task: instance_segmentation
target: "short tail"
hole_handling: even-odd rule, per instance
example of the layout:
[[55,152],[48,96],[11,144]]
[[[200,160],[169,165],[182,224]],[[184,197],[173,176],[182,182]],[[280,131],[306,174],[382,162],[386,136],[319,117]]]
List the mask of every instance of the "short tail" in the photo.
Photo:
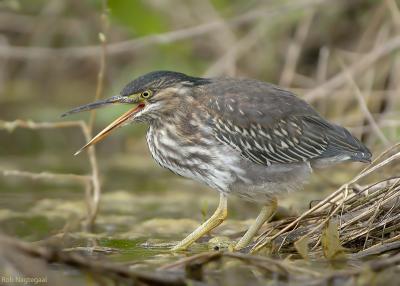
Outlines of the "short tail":
[[336,159],[340,161],[345,160],[365,162],[370,162],[372,154],[369,149],[346,129],[342,127],[319,118],[317,120],[312,117],[308,117],[307,119],[309,123],[313,124],[315,129],[319,129],[323,136],[327,141],[327,146],[324,152],[320,155],[318,159]]
[[355,137],[346,129],[338,125],[330,124],[331,128],[326,134],[329,144],[327,149],[324,153],[325,157],[330,154],[340,154],[349,156],[349,160],[354,161],[364,162],[368,163],[371,162],[372,153],[362,142]]

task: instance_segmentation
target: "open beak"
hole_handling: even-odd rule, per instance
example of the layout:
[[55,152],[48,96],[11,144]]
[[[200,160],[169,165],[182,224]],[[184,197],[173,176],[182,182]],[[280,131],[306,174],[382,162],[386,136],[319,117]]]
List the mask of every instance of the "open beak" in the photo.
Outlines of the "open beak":
[[[131,109],[116,119],[114,121],[101,131],[79,150],[73,155],[77,155],[85,149],[95,144],[108,136],[111,132],[113,130],[119,127],[136,113],[143,109],[146,105],[140,102],[137,106]],[[135,103],[135,102],[125,97],[123,97],[118,95],[104,100],[100,100],[86,105],[80,106],[67,112],[62,115],[62,117],[72,114],[84,111],[88,111],[109,105],[115,103]]]

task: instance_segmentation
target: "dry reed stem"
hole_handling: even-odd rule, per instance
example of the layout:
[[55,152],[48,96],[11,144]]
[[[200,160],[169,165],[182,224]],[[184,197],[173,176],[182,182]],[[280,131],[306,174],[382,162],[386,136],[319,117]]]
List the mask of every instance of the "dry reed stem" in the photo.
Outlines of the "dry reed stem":
[[[93,188],[87,189],[86,193],[87,195],[87,200],[89,208],[89,214],[86,223],[86,227],[90,229],[92,228],[98,213],[101,193],[101,187],[99,177],[99,173],[95,148],[93,144],[88,150],[90,160],[93,161],[91,164],[95,168],[92,168]],[[94,101],[98,100],[103,96],[104,84],[104,79],[106,71],[107,47],[107,35],[108,27],[107,0],[102,0],[102,13],[101,18],[102,26],[102,30],[99,34],[99,38],[101,46],[100,62],[100,66],[99,71],[97,76],[97,80],[96,91]],[[91,111],[88,128],[90,134],[91,136],[92,132],[96,116],[96,111],[95,109]]]
[[311,26],[312,21],[314,17],[315,11],[314,9],[309,9],[306,15],[302,21],[297,28],[294,38],[289,45],[285,58],[285,62],[279,83],[280,86],[289,87],[293,81],[294,76],[296,71],[298,62],[301,54],[304,43],[306,39]]
[[343,189],[343,185],[342,187],[320,202],[312,208],[308,210],[286,226],[281,230],[270,238],[266,239],[262,238],[255,244],[251,251],[252,252],[256,252],[260,250],[286,231],[294,227],[304,218],[311,214],[317,210],[321,207],[325,205],[338,195],[340,195]]
[[32,180],[46,180],[53,181],[51,180],[58,181],[73,181],[78,183],[83,184],[86,186],[86,184],[91,183],[91,176],[72,174],[59,174],[48,172],[44,172],[36,173],[24,171],[16,170],[0,170],[3,176],[7,176],[11,177],[15,176],[28,178]]
[[[252,248],[251,252],[256,252],[268,245],[277,238],[285,234],[285,237],[279,248],[285,243],[286,237],[297,228],[302,221],[314,213],[319,213],[323,214],[327,209],[332,207],[331,203],[335,204],[333,210],[328,212],[328,215],[323,218],[321,222],[313,226],[311,230],[307,230],[306,234],[301,237],[310,236],[323,227],[327,221],[331,219],[341,208],[344,213],[344,204],[356,195],[349,196],[348,191],[350,186],[351,186],[359,180],[385,166],[394,160],[400,158],[400,151],[394,154],[385,159],[381,162],[378,161],[399,146],[400,146],[400,143],[389,148],[381,154],[373,161],[371,165],[364,169],[354,178],[349,182],[343,185],[336,191],[310,209],[288,224],[272,236],[268,238],[265,233],[263,234]],[[340,230],[356,222],[374,212],[375,208],[368,208],[354,218],[340,225]],[[382,198],[382,205],[389,202],[398,196],[397,189],[394,192],[392,186],[384,195],[389,196]]]
[[[238,59],[255,45],[257,44],[262,36],[269,28],[268,23],[273,20],[275,15],[273,13],[270,17],[263,19],[249,32],[239,40],[222,56],[205,71],[203,75],[208,77],[211,76],[219,76],[226,73],[226,66],[232,66]],[[287,69],[295,69],[301,49],[303,43],[310,27],[314,12],[309,12],[299,28],[295,38],[295,48],[288,48],[291,55],[290,59],[288,63]],[[291,73],[291,79],[294,75],[294,71],[287,70],[287,72]],[[299,47],[300,45],[300,51],[298,51]]]
[[52,129],[61,128],[80,127],[85,135],[85,131],[82,130],[88,127],[82,127],[87,125],[82,121],[77,121],[55,122],[36,122],[29,120],[25,120],[17,119],[13,121],[8,121],[0,120],[0,129],[7,130],[5,131],[11,132],[15,130],[17,128],[23,128],[36,130],[39,129]]
[[[210,35],[215,46],[217,50],[221,50],[225,54],[237,42],[237,38],[231,26],[228,25],[227,22],[223,21],[224,26],[221,26],[221,33],[214,33]],[[195,4],[195,8],[198,12],[204,22],[214,21],[219,20],[219,21],[223,20],[221,14],[211,2],[210,0],[206,1],[197,1],[192,3]],[[232,57],[232,58],[225,62],[224,74],[232,77],[236,75],[236,58]]]
[[354,90],[354,94],[359,104],[361,110],[367,120],[371,126],[373,131],[375,132],[377,136],[382,142],[386,148],[389,147],[390,143],[379,127],[368,108],[367,104],[363,96],[352,75],[348,72],[348,68],[345,65],[343,61],[339,59],[339,62],[346,77],[349,83],[353,89]]
[[225,73],[225,69],[229,61],[230,65],[231,65],[237,61],[238,59],[255,45],[257,44],[262,36],[261,35],[265,32],[268,27],[266,24],[266,20],[264,20],[259,23],[248,33],[240,39],[215,62],[205,71],[204,76],[207,77],[215,76],[219,76]]
[[386,4],[389,11],[391,13],[392,19],[394,23],[398,30],[400,30],[400,11],[398,5],[395,0],[386,0],[385,3]]
[[[207,252],[187,257],[172,263],[163,266],[158,269],[163,271],[168,270],[175,270],[183,268],[187,270],[193,267],[200,273],[200,280],[204,280],[204,274],[202,270],[205,266],[211,262],[219,261],[224,258],[239,260],[245,264],[254,266],[265,271],[277,274],[293,282],[297,280],[307,283],[306,285],[313,285],[311,282],[322,282],[315,285],[324,285],[332,281],[333,278],[347,278],[356,277],[363,274],[366,268],[376,272],[398,265],[400,262],[400,253],[388,258],[381,258],[372,262],[364,263],[362,267],[348,270],[337,270],[332,273],[327,274],[310,270],[293,264],[286,260],[279,260],[261,256],[241,254],[242,253],[218,252]],[[368,254],[364,251],[364,255],[368,256],[370,255],[383,253],[400,246],[399,241],[394,243],[373,249],[369,249]],[[304,275],[308,275],[306,279]]]
[[[374,208],[370,208],[349,220],[345,223],[341,225],[340,226],[341,229],[343,229],[350,225],[355,223],[359,221],[365,217],[366,216],[376,211],[376,209]],[[386,191],[384,195],[376,204],[380,205],[388,202],[397,196],[398,196],[398,194],[394,192],[394,194],[385,199],[384,198],[387,194],[388,192],[390,195],[390,190],[388,191]]]
[[[400,48],[400,35],[392,38],[385,43],[375,48],[353,64],[346,71],[353,77],[368,69],[372,65],[380,59]],[[344,71],[337,74],[327,81],[304,95],[304,99],[311,102],[315,101],[317,99],[327,96],[333,90],[339,88],[344,85],[347,81],[347,77]]]
[[330,50],[328,47],[324,46],[325,47],[320,48],[318,62],[317,66],[316,79],[317,83],[321,84],[325,81],[327,77],[329,64],[330,54]]
[[141,272],[130,269],[126,266],[115,263],[93,259],[84,256],[77,253],[66,252],[50,245],[47,247],[33,245],[4,235],[0,235],[0,248],[10,248],[17,253],[31,257],[38,258],[48,263],[58,263],[70,266],[71,267],[85,271],[90,274],[108,277],[113,280],[125,280],[127,279],[133,282],[144,283],[140,285],[168,285],[183,286],[187,285],[184,278],[178,276],[166,275],[155,273],[151,273]]
[[158,269],[163,271],[168,270],[175,270],[193,264],[199,265],[203,266],[211,262],[225,258],[229,258],[239,260],[245,263],[249,264],[266,271],[273,272],[278,272],[282,275],[288,276],[290,272],[306,274],[316,277],[320,277],[322,275],[320,273],[312,270],[297,266],[287,261],[261,256],[251,255],[241,253],[237,253],[225,252],[220,251],[218,252],[206,252],[186,257],[172,263],[167,264],[160,267]]
[[[387,243],[392,242],[391,237],[386,240],[377,236],[395,232],[400,230],[400,214],[394,215],[390,214],[400,207],[399,203],[400,189],[398,185],[395,190],[393,185],[385,192],[381,192],[379,200],[373,204],[369,201],[364,202],[364,209],[361,210],[361,215],[355,218],[354,210],[351,210],[351,203],[348,201],[343,202],[346,206],[340,214],[338,219],[345,221],[350,218],[351,220],[339,227],[341,235],[341,244],[347,244],[358,239],[366,240],[364,236],[370,232],[372,241],[376,244],[384,241]],[[281,242],[278,251],[287,243],[286,239],[290,237],[289,243],[301,239],[305,236],[309,237],[310,244],[314,244],[311,250],[315,251],[319,245],[320,241],[319,235],[311,234],[318,227],[311,228],[320,220],[326,221],[326,216],[330,217],[335,211],[327,213],[323,212],[314,214],[318,220],[314,222],[311,218],[307,218],[300,222],[297,230],[292,230],[279,236]],[[386,212],[382,217],[380,214],[379,221],[370,224],[373,219],[377,209],[381,213]],[[388,211],[379,207],[384,205],[387,210],[387,203],[393,204]],[[276,229],[277,225],[269,225],[270,229]],[[296,249],[289,248],[290,253]],[[290,219],[285,221],[290,223]],[[374,213],[371,217],[370,213]],[[361,249],[364,247],[361,244]],[[350,224],[353,226],[349,228]]]
[[[385,9],[385,5],[381,4],[374,12],[369,22],[367,27],[363,33],[361,39],[358,43],[356,50],[360,52],[365,50],[369,48],[370,43],[373,43],[373,49],[377,48],[381,43],[387,41],[388,36],[387,31],[387,27],[381,24],[384,20]],[[364,84],[363,88],[364,96],[362,97],[363,101],[368,102],[371,97],[372,90],[375,83],[376,72],[376,68],[377,67],[373,66],[366,71],[364,77],[363,75]],[[367,135],[374,131],[372,128],[366,128],[367,123],[372,120],[366,120],[366,116],[360,118],[361,120],[360,125],[361,129],[358,137],[365,140],[365,135]],[[361,109],[365,109],[362,105]],[[379,98],[382,102],[383,99]],[[385,92],[385,98],[387,95]],[[373,138],[370,135],[369,138]],[[369,143],[367,141],[363,143]],[[350,74],[349,76],[353,78]]]
[[261,20],[244,36],[235,43],[204,72],[203,76],[209,77],[214,76],[219,76],[227,73],[226,68],[228,66],[234,66],[236,62],[241,56],[247,52],[257,44],[265,33],[269,28],[269,22],[276,18],[274,13],[269,17]]
[[[126,53],[130,53],[140,48],[144,48],[153,44],[166,44],[185,39],[196,37],[211,32],[215,33],[217,29],[224,28],[225,25],[234,26],[238,26],[244,24],[249,23],[261,18],[267,18],[272,16],[276,16],[300,9],[306,9],[328,1],[325,0],[299,0],[294,2],[277,5],[272,8],[263,8],[252,10],[230,19],[211,22],[160,34],[145,36],[140,38],[108,44],[108,55],[111,56]],[[78,59],[94,57],[98,57],[101,53],[101,47],[95,45],[79,47],[55,48],[27,47],[7,46],[0,46],[0,57],[6,57],[11,59],[40,60],[52,59],[60,57],[65,57]]]

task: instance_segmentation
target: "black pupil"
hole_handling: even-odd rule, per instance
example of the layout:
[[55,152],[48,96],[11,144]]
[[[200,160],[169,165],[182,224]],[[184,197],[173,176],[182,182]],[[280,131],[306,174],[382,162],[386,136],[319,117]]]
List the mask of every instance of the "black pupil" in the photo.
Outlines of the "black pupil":
[[144,97],[148,97],[149,95],[149,93],[148,92],[144,92],[143,95]]

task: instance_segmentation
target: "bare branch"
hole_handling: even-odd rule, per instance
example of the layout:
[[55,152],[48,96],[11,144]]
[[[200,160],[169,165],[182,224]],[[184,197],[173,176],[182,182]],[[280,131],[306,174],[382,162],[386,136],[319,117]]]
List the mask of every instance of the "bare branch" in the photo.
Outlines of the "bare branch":
[[84,121],[77,121],[55,122],[39,122],[39,123],[28,120],[24,120],[19,119],[12,121],[8,121],[0,120],[0,129],[2,129],[6,130],[10,132],[14,131],[17,128],[37,129],[50,129],[63,128],[78,127],[83,128],[84,125],[86,125]]
[[[90,184],[87,183],[87,177],[83,176],[68,174],[33,173],[18,171],[5,171],[3,174],[28,177],[32,179],[46,179],[50,180],[53,179],[57,180],[60,179],[67,180],[65,179],[84,181],[88,198],[93,199],[88,204],[89,221],[93,221],[97,213],[100,194],[100,185],[97,162],[95,154],[92,148],[89,148],[89,161],[91,166],[92,174],[90,177]],[[24,128],[36,130],[39,129],[51,129],[62,128],[79,127],[84,135],[86,141],[90,141],[91,137],[90,131],[87,125],[84,121],[77,121],[55,122],[56,123],[49,122],[36,122],[17,119],[14,121],[6,121],[0,120],[0,129],[8,130],[10,132],[14,131],[17,128]]]
[[367,104],[360,90],[351,74],[348,72],[348,68],[345,67],[343,62],[341,61],[340,61],[344,74],[345,74],[348,81],[352,87],[354,91],[355,96],[359,104],[361,110],[368,121],[372,128],[372,129],[380,139],[386,147],[389,147],[390,143],[379,127],[368,108]]
[[[92,169],[93,188],[90,190],[88,189],[87,193],[89,201],[88,204],[90,206],[89,210],[89,214],[87,223],[90,228],[94,223],[98,212],[101,192],[101,188],[99,176],[99,172],[95,150],[95,146],[91,146],[88,151],[90,163],[91,163]],[[97,84],[96,88],[95,101],[99,100],[103,96],[104,79],[106,71],[107,42],[107,34],[109,26],[108,17],[107,4],[107,0],[102,0],[102,13],[101,18],[102,26],[102,30],[99,34],[99,38],[101,45],[100,66],[97,78]],[[96,109],[92,110],[88,126],[88,132],[91,133],[92,131],[96,116]]]
[[[314,233],[318,230],[342,208],[345,202],[354,198],[358,194],[349,195],[349,190],[352,185],[361,179],[387,165],[391,162],[399,158],[400,158],[400,152],[398,152],[381,161],[380,160],[385,156],[400,146],[400,143],[391,147],[378,156],[372,163],[372,164],[360,172],[360,173],[347,183],[343,185],[336,191],[292,221],[287,224],[280,230],[270,237],[262,236],[253,247],[250,251],[257,252],[285,233],[298,227],[299,223],[308,217],[313,214],[325,212],[333,207],[333,210],[329,211],[329,215],[323,215],[322,219],[310,229],[307,229],[307,235],[310,235]],[[388,191],[381,195],[388,195],[382,201],[382,205],[394,199],[398,194],[399,189],[395,189],[392,194]],[[367,210],[362,213],[357,215],[364,217],[372,212],[375,208],[367,208]],[[342,228],[348,225],[349,223],[340,225]],[[397,181],[395,181],[393,186],[397,185]],[[356,216],[352,213],[352,217]],[[350,224],[354,221],[350,220]]]
[[71,174],[59,174],[48,172],[44,172],[36,173],[24,171],[16,170],[0,170],[3,176],[10,177],[16,176],[17,177],[23,177],[28,178],[32,180],[48,180],[53,181],[51,180],[58,181],[74,181],[79,183],[83,183],[85,185],[91,182],[91,178],[90,176]]
[[[353,77],[359,74],[364,71],[372,65],[378,60],[400,48],[400,35],[391,39],[382,45],[374,49],[348,68],[348,73]],[[310,102],[314,101],[327,95],[333,90],[339,88],[345,84],[347,80],[345,73],[341,72],[333,77],[329,80],[316,88],[310,92],[304,95],[305,99]]]
[[310,10],[302,21],[298,27],[294,38],[290,44],[285,58],[285,62],[281,76],[279,84],[286,87],[290,86],[293,80],[297,66],[298,61],[302,50],[303,45],[308,34],[312,21],[314,17],[314,10]]
[[398,5],[395,0],[386,0],[385,3],[387,6],[391,14],[393,21],[396,26],[396,27],[399,31],[400,27],[400,11]]
[[[260,18],[277,16],[287,12],[320,4],[326,2],[326,0],[299,0],[299,1],[282,4],[272,8],[260,9],[250,11],[241,15],[225,21],[216,21],[178,30],[160,34],[145,36],[141,38],[108,44],[108,55],[115,55],[123,53],[129,53],[133,51],[147,46],[153,44],[165,44],[202,35],[206,33],[215,32],[219,29],[223,29],[227,25],[236,26],[251,22]],[[79,59],[90,57],[99,57],[101,53],[101,47],[95,45],[94,46],[58,48],[27,47],[7,46],[0,46],[0,57],[5,57],[13,59],[33,60],[34,59],[51,59],[59,57],[67,57]]]
[[14,254],[16,253],[24,255],[28,257],[38,258],[48,263],[58,263],[70,266],[96,275],[100,275],[114,279],[117,277],[120,279],[127,279],[147,285],[157,285],[180,286],[188,285],[183,278],[177,275],[166,275],[166,273],[149,273],[132,270],[125,266],[115,263],[104,261],[99,261],[91,259],[77,253],[66,252],[54,247],[49,246],[47,247],[34,246],[28,243],[19,240],[15,238],[8,237],[4,235],[0,235],[0,252],[4,249],[12,249]]

